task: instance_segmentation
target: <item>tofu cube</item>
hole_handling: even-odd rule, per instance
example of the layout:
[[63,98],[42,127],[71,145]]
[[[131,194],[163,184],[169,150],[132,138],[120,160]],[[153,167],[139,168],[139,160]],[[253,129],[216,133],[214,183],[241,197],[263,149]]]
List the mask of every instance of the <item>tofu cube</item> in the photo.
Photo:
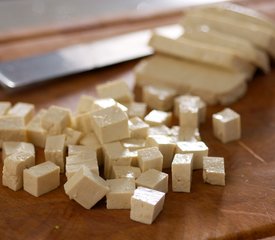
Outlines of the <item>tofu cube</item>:
[[44,151],[46,161],[50,161],[54,163],[60,167],[60,172],[63,173],[64,173],[64,168],[65,148],[65,135],[57,135],[55,136],[48,136],[46,140],[46,143]]
[[113,179],[126,178],[135,179],[139,177],[141,173],[141,172],[140,168],[131,166],[112,166],[112,170],[111,177]]
[[222,111],[215,114],[213,114],[212,119],[213,129],[215,137],[222,141],[224,143],[240,139],[241,135],[241,122],[240,115],[231,109],[227,108]]
[[154,169],[150,169],[140,174],[142,175],[140,175],[136,180],[136,185],[160,191],[166,193],[168,192],[168,174],[159,171]]
[[219,185],[224,186],[225,184],[225,175],[224,162],[224,158],[220,157],[204,157],[203,160],[203,176],[204,182],[214,185]]
[[107,202],[107,209],[130,209],[131,207],[131,198],[134,193],[135,189],[135,181],[132,179],[124,178],[122,179],[115,179],[107,180],[107,183],[110,189],[106,196]]
[[143,120],[138,117],[134,117],[134,118],[129,119],[128,124],[129,122],[129,126],[130,134],[131,138],[147,138],[148,134],[149,125],[143,121]]
[[199,120],[200,123],[204,122],[206,117],[206,104],[201,98],[197,96],[187,95],[182,95],[180,96],[175,98],[174,103],[174,113],[176,117],[179,117],[179,112],[180,107],[178,106],[182,105],[188,107],[198,108]]
[[77,113],[79,113],[79,114],[88,112],[92,111],[93,104],[95,99],[93,96],[86,95],[82,95],[79,100],[77,107]]
[[26,152],[32,154],[34,158],[35,156],[35,151],[34,146],[32,143],[22,142],[4,142],[2,148],[2,160],[4,161],[5,158],[17,152]]
[[74,145],[78,144],[80,139],[82,136],[82,132],[75,130],[71,128],[67,128],[64,130],[65,138],[65,144],[66,146],[70,145]]
[[0,148],[2,148],[2,143],[6,141],[13,141],[26,142],[27,140],[26,128],[25,125],[24,120],[22,117],[12,116],[4,116],[0,117]]
[[165,193],[151,189],[146,188],[142,187],[138,187],[134,192],[134,194],[131,198],[131,204],[130,219],[139,222],[146,224],[152,224],[161,211],[162,211],[165,199]]
[[60,167],[51,162],[47,161],[48,162],[45,162],[24,170],[23,175],[23,184],[24,190],[31,194],[32,195],[38,197],[55,189],[60,185]]
[[150,148],[146,148],[138,150],[137,149],[138,157],[138,163],[140,168],[142,172],[144,172],[150,169],[155,169],[161,171],[162,171],[163,161],[163,156],[157,147],[148,147]]
[[27,152],[17,152],[13,154],[4,159],[4,165],[3,170],[2,183],[3,185],[8,187],[13,190],[16,191],[22,188],[23,186],[23,170],[30,167],[34,166],[35,162],[34,156],[31,154]]
[[142,93],[143,101],[144,102],[152,109],[154,109],[164,111],[168,111],[172,109],[174,103],[174,99],[178,92],[174,89],[165,87],[149,86],[145,86]]
[[24,123],[26,124],[33,118],[34,114],[35,108],[33,104],[18,102],[8,111],[7,115],[21,117],[24,119]]
[[92,118],[92,125],[95,133],[97,137],[101,143],[107,143],[123,139],[131,137],[130,136],[130,134],[128,126],[128,119],[127,114],[122,111],[121,109],[116,106],[115,106],[94,112],[91,114]]
[[84,112],[86,113],[81,113],[76,115],[74,118],[74,127],[75,129],[84,133],[89,133],[93,131],[93,129],[91,121],[91,113],[89,112]]
[[202,169],[203,167],[203,157],[208,156],[208,148],[205,144],[205,143],[201,141],[195,142],[191,142],[181,141],[183,142],[178,142],[176,148],[176,153],[183,153],[181,154],[193,153],[193,169]]
[[123,105],[116,101],[112,98],[104,98],[100,99],[96,99],[93,104],[92,110],[91,112],[99,111],[100,110],[115,106],[119,108],[124,112],[127,113],[128,109],[125,105]]
[[96,91],[99,97],[102,98],[112,98],[117,101],[120,102],[129,102],[133,101],[134,98],[133,95],[126,82],[122,80],[114,80],[116,81],[112,81],[98,85],[96,87]]
[[78,145],[69,145],[68,148],[68,156],[79,155],[77,154],[85,153],[93,155],[95,151],[92,147],[88,146]]
[[69,198],[74,200],[80,204],[82,206],[87,209],[88,209],[92,208],[95,204],[105,196],[109,190],[108,184],[107,184],[105,180],[96,174],[92,173],[88,168],[84,167],[81,168],[81,169],[70,178],[68,180],[64,185],[65,192],[69,197]]
[[153,126],[149,128],[148,132],[148,136],[155,135],[170,135],[170,130],[167,126],[163,125],[159,125],[161,126]]
[[153,110],[148,114],[146,115],[144,119],[146,123],[147,123],[151,126],[158,126],[163,125],[170,126],[172,121],[172,113],[170,112],[166,112],[157,110]]
[[181,128],[183,130],[191,128],[192,129],[197,129],[199,126],[199,111],[197,107],[192,107],[188,106],[188,107],[184,105],[180,105],[179,108],[180,109],[179,116],[179,124]]
[[47,131],[42,127],[41,123],[41,119],[43,115],[47,112],[45,109],[42,109],[32,118],[26,127],[26,131],[28,140],[36,146],[38,147],[45,148],[46,139],[47,135]]
[[0,101],[0,116],[6,115],[8,111],[11,107],[11,103],[6,101]]
[[147,112],[147,105],[145,103],[139,102],[130,102],[132,103],[125,104],[125,105],[128,109],[127,113],[129,118],[136,117],[140,117],[138,118],[144,119],[145,116]]
[[162,168],[170,168],[174,156],[176,145],[172,138],[170,136],[160,135],[152,135],[148,137],[146,141],[146,146],[149,147],[158,147],[159,149],[159,150],[163,156],[163,164]]
[[175,192],[190,192],[191,188],[192,174],[193,166],[193,155],[192,153],[190,154],[175,154],[172,164],[171,173],[172,171],[172,190]]
[[121,142],[124,148],[126,148],[130,150],[131,151],[135,151],[139,149],[145,148],[146,146],[146,141],[147,140],[143,139],[130,138],[128,139],[121,140]]
[[124,148],[120,142],[115,142],[106,144],[103,145],[104,163],[104,174],[105,178],[110,178],[111,176],[112,167],[115,166],[130,166],[132,162],[132,158],[130,154],[129,156],[129,150]]
[[201,141],[200,133],[199,132],[198,128],[183,128],[185,129],[180,128],[180,131],[178,136],[177,137],[177,141],[183,141],[194,142]]
[[41,118],[41,124],[43,128],[47,131],[49,135],[57,135],[62,133],[66,127],[70,127],[72,123],[71,122],[71,112],[69,109],[56,106],[51,106],[47,111]]

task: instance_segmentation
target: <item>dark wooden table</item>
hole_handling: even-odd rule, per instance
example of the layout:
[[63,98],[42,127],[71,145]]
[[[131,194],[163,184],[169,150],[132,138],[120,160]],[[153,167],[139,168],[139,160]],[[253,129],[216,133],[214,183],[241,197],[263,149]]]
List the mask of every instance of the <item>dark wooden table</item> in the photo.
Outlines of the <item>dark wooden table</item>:
[[[203,183],[201,171],[194,171],[191,193],[173,193],[170,186],[166,199],[163,211],[152,225],[145,225],[129,220],[129,210],[107,210],[105,206],[105,200],[100,201],[92,210],[86,210],[65,195],[62,185],[58,189],[38,198],[34,197],[23,191],[14,192],[0,185],[0,239],[145,239],[254,239],[275,236],[275,75],[274,66],[269,75],[257,74],[254,80],[249,83],[248,92],[240,101],[229,106],[241,114],[242,120],[242,140],[226,144],[221,143],[212,136],[211,115],[223,108],[222,106],[208,107],[207,120],[201,127],[202,138],[209,147],[211,156],[221,156],[225,157],[226,179],[226,187],[212,186]],[[74,110],[78,99],[81,94],[95,94],[94,88],[96,84],[109,80],[120,78],[126,79],[132,88],[134,85],[134,79],[132,71],[138,60],[110,67],[61,79],[45,85],[41,85],[16,93],[7,93],[0,89],[0,99],[15,103],[19,101],[34,103],[38,109],[47,107],[53,104],[69,107]],[[77,31],[62,32],[46,36],[37,36],[32,38],[12,39],[0,42],[0,60],[8,60],[39,53],[80,42],[85,42],[120,33],[177,22],[180,16],[180,11],[176,11],[172,14],[159,15],[142,21],[135,21],[118,24],[114,27],[108,26]],[[241,1],[245,4],[261,11],[275,19],[275,2],[271,0],[260,0],[256,1]],[[37,149],[37,162],[44,161],[42,149]],[[62,176],[62,184],[66,177]]]

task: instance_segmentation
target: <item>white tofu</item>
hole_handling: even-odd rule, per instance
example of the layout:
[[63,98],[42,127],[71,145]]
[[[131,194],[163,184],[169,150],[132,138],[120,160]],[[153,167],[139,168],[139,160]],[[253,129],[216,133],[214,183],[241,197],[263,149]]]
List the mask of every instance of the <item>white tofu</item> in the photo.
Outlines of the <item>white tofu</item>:
[[172,162],[171,172],[172,174],[172,190],[175,192],[190,192],[192,179],[193,163],[193,154],[175,154],[174,158]]
[[142,97],[143,101],[152,109],[154,109],[164,111],[168,111],[172,109],[173,108],[174,100],[175,96],[177,95],[177,91],[175,89],[164,87],[149,86],[145,86],[144,88],[143,86]]
[[60,185],[60,167],[51,162],[47,161],[47,162],[42,163],[32,167],[28,169],[24,169],[23,176],[23,184],[24,190],[31,194],[32,195],[38,197],[55,189]]
[[24,123],[26,124],[33,118],[35,110],[35,108],[33,104],[18,102],[8,111],[7,115],[21,117],[24,119]]
[[77,114],[74,118],[74,127],[75,129],[84,133],[89,133],[93,131],[91,120],[91,113],[89,112],[84,112],[86,113]]
[[71,145],[77,145],[79,142],[82,136],[82,132],[75,130],[71,128],[66,128],[63,133],[65,134],[65,144],[66,146]]
[[80,140],[80,144],[91,148],[96,151],[97,155],[98,163],[100,167],[102,165],[104,161],[103,159],[102,146],[95,134],[91,132],[83,136]]
[[105,196],[109,190],[109,189],[108,185],[104,179],[97,175],[93,173],[87,168],[86,167],[82,167],[79,171],[72,176],[64,185],[65,192],[69,197],[69,198],[74,200],[80,204],[82,206],[87,209],[88,209],[92,208],[95,204]]
[[93,96],[87,95],[81,95],[81,96],[78,102],[77,109],[77,113],[79,113],[79,114],[88,112],[92,111],[93,104],[95,99]]
[[206,105],[204,101],[199,97],[198,96],[186,95],[183,95],[176,97],[174,101],[174,112],[175,116],[179,117],[180,107],[181,106],[183,106],[197,108],[199,109],[199,122],[201,123],[205,121],[206,115]]
[[64,173],[64,168],[65,148],[65,135],[58,135],[54,136],[49,136],[47,137],[44,151],[46,161],[50,161],[54,163],[60,167],[60,172],[63,173]]
[[2,151],[2,160],[4,161],[5,158],[15,153],[19,152],[23,152],[30,153],[34,158],[35,156],[35,151],[34,146],[32,143],[22,142],[3,142]]
[[130,136],[130,134],[128,126],[128,118],[127,114],[122,111],[121,109],[116,106],[112,106],[114,107],[111,107],[94,112],[91,114],[92,124],[95,133],[97,137],[101,143],[107,143],[131,137]]
[[68,156],[70,156],[77,155],[81,153],[94,154],[95,150],[92,147],[80,145],[69,145],[68,148]]
[[240,139],[241,135],[241,120],[240,115],[231,109],[230,108],[226,108],[222,111],[212,115],[212,119],[213,131],[216,138],[217,138],[224,143]]
[[24,120],[22,117],[12,116],[4,116],[0,117],[0,148],[2,148],[2,143],[5,141],[14,141],[25,142],[27,141],[27,137],[25,125]]
[[127,113],[128,109],[125,105],[123,105],[116,101],[112,98],[104,98],[100,99],[96,99],[93,104],[92,111],[90,112],[93,112],[104,109],[115,106],[119,107],[123,112]]
[[26,127],[27,137],[28,141],[29,141],[38,147],[45,148],[46,139],[47,135],[47,131],[42,127],[41,123],[41,119],[43,115],[47,112],[46,110],[42,109],[33,117]]
[[159,125],[161,126],[153,126],[149,128],[148,132],[148,136],[155,135],[170,135],[170,130],[167,126],[163,125]]
[[161,171],[162,171],[163,161],[163,156],[157,147],[148,147],[150,148],[146,148],[138,150],[137,149],[138,157],[138,164],[142,172],[144,172],[148,170],[149,169],[155,169]]
[[225,184],[225,177],[224,162],[224,158],[218,157],[204,157],[203,160],[203,176],[204,182],[214,185],[219,185],[224,186]]
[[168,174],[159,171],[154,169],[150,169],[140,174],[142,175],[140,175],[136,180],[136,184],[138,187],[140,186],[152,189],[166,193],[168,192]]
[[128,123],[129,127],[130,134],[131,138],[137,138],[135,139],[141,138],[145,139],[148,135],[149,125],[143,121],[143,120],[138,117],[134,117],[134,118],[129,119]]
[[203,167],[203,157],[208,156],[208,148],[205,144],[205,143],[201,141],[195,142],[189,142],[183,141],[181,142],[177,142],[176,153],[186,154],[189,153],[193,153],[193,169],[202,169]]
[[146,146],[146,140],[144,139],[140,139],[131,138],[127,139],[121,140],[121,142],[124,148],[126,148],[130,150],[131,151],[135,151],[139,149],[145,148]]
[[138,117],[142,119],[144,118],[147,112],[147,105],[145,103],[141,102],[133,102],[129,103],[125,104],[125,105],[128,109],[127,113],[129,117],[130,118],[134,117]]
[[0,101],[0,116],[6,115],[8,111],[11,107],[11,103],[6,101]]
[[103,145],[104,163],[104,174],[105,178],[110,178],[111,176],[112,167],[115,166],[130,166],[132,162],[132,157],[133,156],[129,155],[129,150],[124,148],[120,142],[114,142],[106,144]]
[[134,220],[135,221],[147,224],[152,224],[161,211],[162,211],[165,199],[165,193],[147,188],[139,187],[134,191],[134,194],[131,199],[131,204],[130,219]]
[[70,127],[72,123],[71,120],[71,112],[69,109],[56,106],[51,106],[47,111],[46,113],[42,115],[41,120],[41,124],[43,128],[47,131],[49,135],[57,135],[62,133],[66,127]]
[[110,189],[106,196],[107,202],[106,200],[107,206],[106,204],[107,209],[130,209],[131,205],[131,198],[134,193],[135,187],[135,181],[132,179],[123,178],[125,179],[115,179],[107,180],[107,183]]
[[[163,86],[177,89],[179,94],[184,94],[188,92],[191,94],[200,96],[207,104],[215,104],[219,103],[224,104],[228,104],[234,102],[246,93],[246,76],[242,73],[237,73],[223,70],[223,69],[197,63],[187,61],[166,56],[157,55],[145,60],[144,60],[135,68],[136,82],[137,86],[154,85]],[[207,75],[207,82],[206,84],[205,77]]]
[[146,141],[146,146],[149,147],[158,147],[159,150],[163,156],[163,164],[162,168],[164,169],[166,168],[170,168],[174,156],[176,145],[172,138],[170,136],[160,135],[152,135],[148,137]]
[[23,170],[27,168],[29,168],[35,165],[35,160],[33,155],[27,152],[17,152],[13,154],[4,159],[4,165],[3,170],[2,183],[3,185],[8,187],[13,190],[16,191],[22,188],[23,186]]
[[113,179],[126,178],[135,179],[139,177],[141,173],[141,172],[140,168],[131,166],[112,166],[112,170],[111,177]]
[[165,125],[170,126],[172,121],[172,113],[170,112],[166,112],[157,110],[153,110],[148,114],[146,115],[144,119],[146,123],[147,123],[151,126],[158,126]]
[[180,108],[179,117],[179,124],[181,128],[184,132],[185,129],[197,129],[199,126],[199,109],[196,107],[187,106],[183,105],[180,105],[179,108]]
[[198,128],[186,128],[184,129],[180,128],[178,136],[176,138],[176,142],[180,141],[184,141],[193,142],[201,141],[200,133],[199,132]]
[[111,81],[106,83],[100,84],[96,86],[96,91],[99,97],[102,98],[112,98],[117,101],[120,102],[129,102],[133,101],[134,98],[133,95],[126,82],[122,80],[114,80],[116,81]]
[[253,75],[255,71],[255,67],[250,63],[236,54],[234,50],[225,48],[202,42],[182,37],[178,39],[175,39],[157,34],[153,34],[152,38],[150,40],[149,45],[154,48],[158,52],[182,59],[190,61],[198,62],[211,65],[222,68],[226,70],[244,73],[247,79],[250,79]]

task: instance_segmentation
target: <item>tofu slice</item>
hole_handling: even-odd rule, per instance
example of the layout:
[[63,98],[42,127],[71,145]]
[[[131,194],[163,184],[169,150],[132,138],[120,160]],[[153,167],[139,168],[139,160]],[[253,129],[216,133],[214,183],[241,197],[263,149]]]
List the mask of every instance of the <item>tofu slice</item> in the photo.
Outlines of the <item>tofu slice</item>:
[[[191,94],[200,96],[208,105],[220,103],[224,105],[231,103],[243,96],[246,91],[246,76],[242,73],[236,73],[223,70],[222,69],[201,64],[177,59],[161,55],[159,56],[154,56],[141,62],[135,69],[136,78],[136,82],[138,86],[152,85],[172,87],[178,90],[180,94],[184,94],[188,92]],[[205,80],[207,75],[207,81]]]
[[192,61],[208,64],[227,69],[231,71],[241,72],[245,74],[248,80],[252,77],[255,71],[255,67],[245,60],[241,58],[232,50],[202,42],[185,38],[183,37],[179,39],[174,39],[157,34],[153,34],[152,38],[150,40],[149,45],[155,49],[155,51],[175,57],[181,58]]
[[189,11],[185,16],[181,22],[183,26],[187,26],[195,28],[199,28],[203,26],[207,26],[210,28],[220,32],[236,36],[247,40],[257,47],[264,50],[270,54],[275,59],[275,35],[273,31],[267,28],[263,28],[255,24],[251,23],[244,22],[237,19],[230,18],[230,19],[222,16],[218,16],[214,15],[198,13],[194,11]]

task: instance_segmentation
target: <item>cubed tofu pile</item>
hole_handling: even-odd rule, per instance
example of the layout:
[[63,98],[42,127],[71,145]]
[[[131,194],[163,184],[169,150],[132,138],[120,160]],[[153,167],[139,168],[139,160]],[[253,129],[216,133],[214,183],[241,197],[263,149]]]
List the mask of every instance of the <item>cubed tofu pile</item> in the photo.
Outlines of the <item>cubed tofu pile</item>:
[[[168,87],[172,89],[168,92],[160,93],[163,98],[172,99],[176,92],[180,94],[184,94],[188,93],[199,96],[209,105],[219,103],[226,105],[235,101],[245,94],[247,87],[247,81],[252,79],[257,68],[267,74],[270,70],[270,62],[269,55],[273,60],[275,57],[275,26],[273,21],[257,12],[235,4],[229,3],[223,3],[221,4],[209,5],[193,8],[187,11],[180,22],[178,29],[174,33],[156,29],[152,34],[149,44],[156,52],[154,56],[139,63],[135,70],[136,82],[139,86],[145,86],[150,85]],[[157,102],[150,100],[151,96],[155,94],[151,88],[147,87],[144,92],[144,97],[150,102],[150,106],[156,109],[165,110],[171,106],[169,100],[165,104],[161,101]]]
[[[200,97],[188,95],[178,95],[173,89],[150,86],[143,87],[143,102],[134,102],[135,96],[130,90],[126,82],[122,80],[116,80],[96,86],[98,98],[86,95],[80,98],[75,113],[65,107],[53,106],[41,110],[35,115],[34,105],[25,103],[18,103],[13,106],[7,102],[0,102],[0,141],[2,149],[3,170],[2,181],[3,185],[15,191],[23,189],[32,195],[37,197],[47,193],[60,186],[60,174],[66,174],[67,180],[64,185],[65,193],[72,199],[88,210],[106,196],[107,209],[130,209],[130,218],[141,223],[150,224],[154,221],[163,208],[165,196],[169,189],[168,174],[171,173],[171,189],[175,192],[190,192],[193,170],[202,169],[202,177],[205,182],[215,185],[225,185],[224,158],[208,156],[208,147],[200,138],[199,130],[200,124],[206,119],[206,104]],[[213,115],[213,123],[214,135],[224,143],[235,140],[240,138],[240,115],[228,108]],[[44,148],[45,162],[35,165],[35,147]]]

